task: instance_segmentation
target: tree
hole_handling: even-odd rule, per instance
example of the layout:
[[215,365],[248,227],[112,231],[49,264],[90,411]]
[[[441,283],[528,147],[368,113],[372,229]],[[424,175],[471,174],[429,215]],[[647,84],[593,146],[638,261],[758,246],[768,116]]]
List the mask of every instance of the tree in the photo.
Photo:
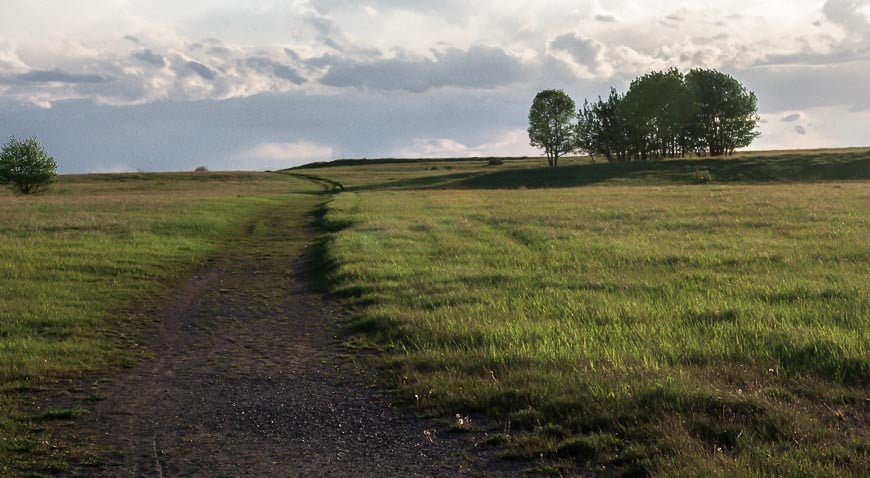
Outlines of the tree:
[[693,69],[686,76],[686,83],[693,96],[696,110],[694,121],[692,122],[693,132],[700,153],[708,152],[710,156],[731,155],[736,148],[748,146],[760,133],[756,130],[759,120],[757,109],[757,98],[753,92],[748,92],[740,82],[728,75],[715,70]]
[[684,155],[686,151],[688,126],[694,115],[694,101],[683,76],[678,70],[672,68],[666,72],[652,72],[633,80],[623,102],[623,111],[627,122],[631,125],[634,136],[633,147],[636,159],[651,159]]
[[549,167],[557,167],[559,157],[576,150],[575,126],[572,121],[575,116],[575,103],[564,91],[550,89],[539,92],[535,97],[529,113],[529,126],[528,130],[531,146],[543,148],[547,156]]
[[48,155],[46,151],[34,136],[23,140],[19,140],[13,136],[3,147],[0,151],[0,184],[9,184],[12,189],[22,194],[30,194],[50,185],[56,181],[56,161]]
[[624,161],[628,159],[629,140],[631,132],[622,112],[623,97],[618,94],[615,89],[611,88],[611,92],[606,100],[599,97],[598,101],[591,104],[586,101],[577,116],[578,124],[576,128],[578,133],[577,146],[592,155],[597,154],[604,155],[608,161]]
[[612,88],[609,97],[590,104],[587,100],[577,115],[576,146],[592,155],[602,154],[610,161],[643,160],[682,156],[692,152],[716,156],[732,154],[737,148],[748,146],[758,135],[757,100],[754,93],[746,91],[745,87],[732,77],[714,70],[693,70],[685,76],[674,68],[664,72],[652,72],[633,80],[627,94],[621,95]]

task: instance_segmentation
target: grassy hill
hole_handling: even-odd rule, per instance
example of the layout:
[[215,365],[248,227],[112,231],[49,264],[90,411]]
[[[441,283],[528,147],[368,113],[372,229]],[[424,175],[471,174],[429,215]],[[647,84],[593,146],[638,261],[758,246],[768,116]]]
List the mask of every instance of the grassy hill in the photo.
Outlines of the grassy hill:
[[512,160],[493,167],[486,161],[408,161],[339,165],[290,171],[319,176],[342,184],[345,190],[329,204],[324,225],[332,231],[325,249],[330,289],[357,311],[352,327],[360,333],[359,344],[384,352],[375,361],[390,372],[392,386],[422,413],[443,417],[457,429],[487,426],[506,456],[529,459],[539,471],[578,473],[583,469],[629,474],[708,475],[865,476],[868,471],[868,378],[870,374],[870,152],[859,150],[749,154],[730,159],[591,164],[579,157],[556,169],[542,167],[543,160]]
[[0,193],[0,474],[61,473],[67,460],[87,452],[53,442],[52,422],[74,419],[83,409],[37,410],[42,400],[82,374],[107,375],[147,354],[135,346],[136,337],[152,326],[143,307],[199,266],[250,233],[263,213],[282,207],[303,223],[325,199],[321,187],[292,176],[320,178],[333,187],[321,221],[324,242],[318,247],[326,287],[352,311],[353,345],[379,351],[366,359],[384,370],[386,383],[421,414],[440,417],[451,430],[488,429],[489,443],[507,458],[526,459],[530,469],[551,473],[700,475],[868,476],[870,355],[870,149],[745,153],[734,158],[591,164],[589,158],[569,158],[558,169],[546,169],[544,159],[507,159],[493,166],[488,159],[347,161],[271,173],[178,173],[63,176],[49,193],[27,198]]

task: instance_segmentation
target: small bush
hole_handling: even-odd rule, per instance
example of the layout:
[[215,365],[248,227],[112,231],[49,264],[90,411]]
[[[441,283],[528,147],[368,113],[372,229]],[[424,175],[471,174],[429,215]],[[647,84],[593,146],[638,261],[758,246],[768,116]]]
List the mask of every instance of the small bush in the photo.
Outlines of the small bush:
[[44,149],[35,136],[23,140],[19,140],[13,136],[3,147],[0,151],[0,184],[8,184],[12,189],[21,194],[27,194],[34,193],[54,183],[57,177],[56,171],[57,165],[54,159]]
[[503,160],[498,158],[493,158],[488,161],[488,165],[491,166],[498,166],[503,165]]
[[708,183],[713,181],[713,177],[709,170],[704,169],[700,169],[694,171],[692,175],[692,179],[695,184],[701,184]]
[[207,166],[199,166],[195,168],[194,172],[208,172],[209,170]]

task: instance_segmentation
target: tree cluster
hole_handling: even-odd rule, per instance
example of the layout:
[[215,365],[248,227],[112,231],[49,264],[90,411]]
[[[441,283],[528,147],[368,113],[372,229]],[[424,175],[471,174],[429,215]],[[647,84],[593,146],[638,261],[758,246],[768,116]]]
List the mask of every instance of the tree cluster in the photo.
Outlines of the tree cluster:
[[651,72],[634,80],[624,95],[612,88],[609,96],[593,102],[585,101],[580,111],[575,111],[573,101],[561,90],[544,90],[537,95],[529,114],[530,145],[545,149],[550,166],[556,166],[559,156],[572,152],[584,152],[593,156],[600,155],[611,161],[624,161],[684,157],[688,154],[718,156],[732,154],[736,149],[747,146],[758,136],[757,97],[729,75],[714,70],[694,69],[685,75],[674,68],[667,71]]

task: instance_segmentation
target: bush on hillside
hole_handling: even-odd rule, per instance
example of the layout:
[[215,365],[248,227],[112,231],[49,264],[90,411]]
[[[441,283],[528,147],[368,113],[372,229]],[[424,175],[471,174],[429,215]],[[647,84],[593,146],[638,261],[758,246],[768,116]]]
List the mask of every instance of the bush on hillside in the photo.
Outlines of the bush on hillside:
[[3,147],[0,151],[0,184],[7,184],[16,192],[22,194],[29,194],[34,193],[49,186],[55,182],[57,177],[56,171],[57,165],[55,161],[46,151],[34,135],[21,141],[13,136]]

